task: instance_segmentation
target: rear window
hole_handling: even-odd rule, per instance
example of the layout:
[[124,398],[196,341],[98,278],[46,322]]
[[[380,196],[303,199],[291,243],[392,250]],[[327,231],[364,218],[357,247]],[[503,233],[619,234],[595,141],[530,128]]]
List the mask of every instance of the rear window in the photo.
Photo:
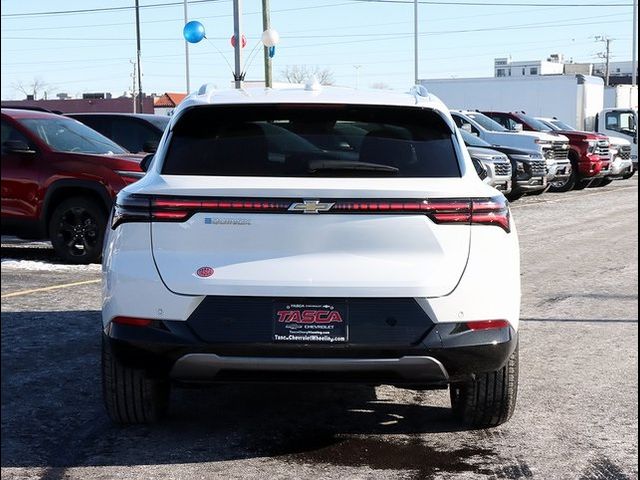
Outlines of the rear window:
[[186,111],[174,126],[170,143],[161,173],[175,175],[302,177],[314,176],[323,177],[460,177],[460,172],[451,130],[437,113],[425,109],[369,106],[315,105],[246,105],[199,107]]

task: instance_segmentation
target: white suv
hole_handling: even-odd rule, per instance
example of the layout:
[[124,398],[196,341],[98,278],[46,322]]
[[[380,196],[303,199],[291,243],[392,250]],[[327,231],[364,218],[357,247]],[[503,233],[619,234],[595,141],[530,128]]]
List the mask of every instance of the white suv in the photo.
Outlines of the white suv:
[[143,179],[119,192],[105,243],[103,269],[103,383],[106,408],[112,420],[125,424],[155,421],[167,408],[170,384],[177,382],[284,381],[387,384],[416,389],[450,388],[454,414],[473,428],[495,426],[509,419],[514,409],[517,388],[520,291],[518,239],[505,197],[479,179],[460,134],[444,104],[418,87],[407,94],[311,88],[252,89],[217,92],[203,88],[180,104]]

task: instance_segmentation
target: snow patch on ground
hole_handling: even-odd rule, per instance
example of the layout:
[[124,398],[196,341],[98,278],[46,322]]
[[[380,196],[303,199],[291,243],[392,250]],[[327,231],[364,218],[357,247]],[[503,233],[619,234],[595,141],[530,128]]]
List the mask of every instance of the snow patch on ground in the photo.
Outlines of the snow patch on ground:
[[42,261],[26,260],[19,260],[4,258],[1,261],[1,268],[4,269],[31,271],[72,271],[95,272],[101,272],[101,264],[77,265],[60,264]]

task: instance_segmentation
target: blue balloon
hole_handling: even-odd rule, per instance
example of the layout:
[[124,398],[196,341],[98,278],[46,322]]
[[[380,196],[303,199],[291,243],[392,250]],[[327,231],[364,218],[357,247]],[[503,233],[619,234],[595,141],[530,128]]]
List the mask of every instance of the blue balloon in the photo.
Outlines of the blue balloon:
[[190,21],[184,26],[183,31],[183,35],[186,41],[190,43],[197,43],[201,41],[205,36],[205,28],[200,22],[196,21]]

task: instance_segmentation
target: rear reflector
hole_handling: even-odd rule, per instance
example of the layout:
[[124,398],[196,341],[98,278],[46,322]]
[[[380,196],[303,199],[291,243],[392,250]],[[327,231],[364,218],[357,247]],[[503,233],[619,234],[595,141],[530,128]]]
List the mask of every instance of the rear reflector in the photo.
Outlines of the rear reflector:
[[123,325],[142,327],[146,327],[152,324],[153,320],[151,319],[131,317],[118,316],[113,318],[112,323]]
[[506,320],[486,320],[482,321],[476,321],[466,322],[466,326],[471,330],[477,331],[478,330],[486,330],[506,328],[509,327],[509,322]]
[[[230,198],[156,197],[137,195],[128,195],[122,192],[117,196],[112,225],[112,229],[125,222],[184,222],[194,214],[200,212],[231,213],[266,213],[297,214],[316,213],[324,215],[333,214],[424,214],[437,224],[476,224],[498,226],[507,232],[510,232],[510,218],[507,200],[502,195],[491,198],[427,199],[361,200],[325,199],[314,201],[296,199]],[[324,205],[322,210],[313,211],[314,203]],[[305,208],[296,208],[302,204]]]

